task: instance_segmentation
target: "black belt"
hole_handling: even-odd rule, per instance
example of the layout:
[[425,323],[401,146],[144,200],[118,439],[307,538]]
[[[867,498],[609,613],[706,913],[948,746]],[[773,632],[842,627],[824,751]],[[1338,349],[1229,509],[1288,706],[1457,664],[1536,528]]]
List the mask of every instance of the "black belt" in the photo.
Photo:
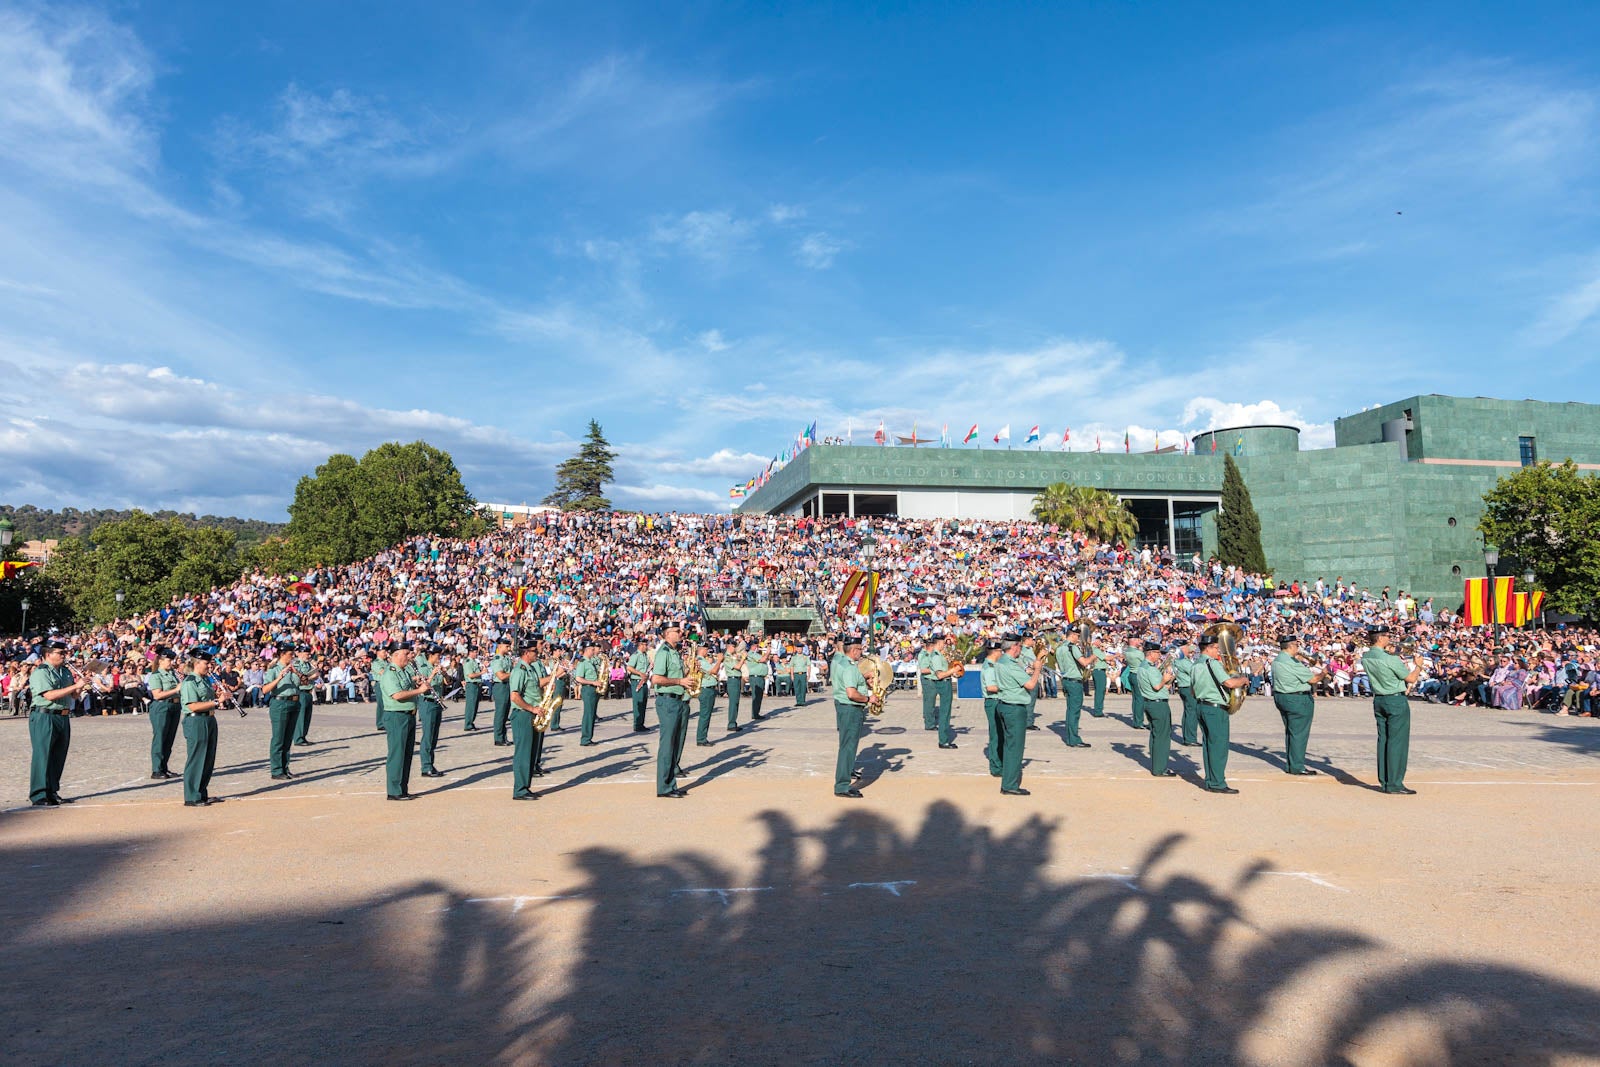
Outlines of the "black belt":
[[187,711],[188,716],[210,716],[214,713],[209,710],[205,711]]
[[1227,707],[1226,705],[1218,704],[1207,701],[1197,701],[1202,706],[1210,707],[1226,711]]
[[30,708],[30,712],[36,712],[44,714],[51,714],[70,715],[70,709],[57,709],[34,706]]

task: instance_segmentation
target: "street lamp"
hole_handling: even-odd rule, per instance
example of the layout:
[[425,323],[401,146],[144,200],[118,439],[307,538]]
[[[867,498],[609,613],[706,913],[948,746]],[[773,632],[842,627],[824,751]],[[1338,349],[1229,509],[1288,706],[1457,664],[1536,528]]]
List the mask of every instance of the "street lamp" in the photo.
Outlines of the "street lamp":
[[13,542],[15,534],[15,526],[13,522],[5,518],[0,518],[0,548],[9,547]]
[[[869,529],[862,539],[860,551],[863,564],[863,570],[868,573],[869,590],[873,565],[873,561],[876,549],[875,540]],[[867,632],[865,639],[865,650],[868,655],[873,653],[875,622],[874,617],[875,605],[869,595],[867,604],[868,610]]]
[[1488,579],[1488,592],[1490,597],[1494,634],[1497,644],[1500,638],[1501,630],[1495,584],[1496,569],[1499,561],[1499,552],[1486,544],[1484,554]]
[[27,613],[31,605],[29,599],[25,597],[20,601],[21,615],[21,627],[19,633],[25,640],[26,637],[26,619]]
[[117,606],[117,614],[120,617],[125,595],[124,591],[121,589],[117,589],[114,595]]

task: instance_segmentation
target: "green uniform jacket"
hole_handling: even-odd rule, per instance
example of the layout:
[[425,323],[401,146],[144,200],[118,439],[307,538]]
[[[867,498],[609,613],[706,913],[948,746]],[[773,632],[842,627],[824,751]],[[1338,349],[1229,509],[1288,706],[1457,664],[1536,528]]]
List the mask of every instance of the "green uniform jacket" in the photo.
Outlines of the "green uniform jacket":
[[1229,704],[1228,696],[1220,683],[1228,678],[1227,673],[1220,663],[1203,654],[1195,663],[1193,678],[1193,695],[1198,702],[1225,707]]
[[1175,676],[1174,685],[1180,689],[1190,688],[1192,685],[1195,662],[1186,657],[1175,659],[1172,664]]
[[1312,670],[1286,652],[1280,652],[1273,663],[1269,672],[1274,693],[1291,694],[1309,693],[1311,689]]
[[1162,671],[1156,666],[1147,661],[1135,667],[1136,684],[1142,700],[1159,701],[1167,699],[1170,694],[1162,684]]
[[833,695],[835,702],[864,707],[867,702],[852,699],[848,694],[849,688],[855,688],[858,692],[865,693],[869,690],[866,682],[856,663],[850,660],[847,656],[840,654],[835,657],[831,670]]
[[205,702],[210,702],[216,700],[215,691],[209,678],[191,674],[185,677],[181,687],[180,696],[180,701],[183,711],[187,713],[191,704]]
[[276,682],[290,668],[275,664],[266,670],[263,679],[263,692],[268,693],[268,700],[296,700],[298,696],[298,690],[296,686],[273,687],[272,683]]
[[[531,707],[537,707],[543,696],[541,681],[542,676],[540,666],[537,662],[530,664],[519,660],[514,662],[509,680],[511,692],[521,697],[522,701]],[[524,710],[513,703],[513,710]]]
[[987,700],[992,699],[998,699],[999,680],[996,662],[991,662],[986,659],[980,666],[980,676],[983,698]]
[[[681,655],[669,645],[663,644],[655,650],[649,669],[651,674],[671,678],[681,678],[685,672]],[[682,685],[664,685],[657,688],[657,694],[681,697],[686,693]]]
[[39,709],[53,711],[61,711],[70,709],[70,703],[63,703],[44,699],[43,693],[72,686],[73,682],[71,671],[64,664],[59,667],[42,666],[33,669],[30,674],[31,707]]
[[1003,653],[995,665],[996,676],[999,687],[997,698],[1000,703],[1015,705],[1028,705],[1032,693],[1026,686],[1030,673],[1020,660]]
[[384,710],[409,713],[415,711],[415,698],[404,700],[395,700],[394,694],[414,688],[409,670],[399,668],[392,664],[379,677],[379,688],[383,698]]
[[1407,685],[1407,677],[1410,672],[1404,660],[1382,649],[1372,648],[1362,655],[1362,663],[1366,670],[1373,694],[1381,696],[1405,694]]

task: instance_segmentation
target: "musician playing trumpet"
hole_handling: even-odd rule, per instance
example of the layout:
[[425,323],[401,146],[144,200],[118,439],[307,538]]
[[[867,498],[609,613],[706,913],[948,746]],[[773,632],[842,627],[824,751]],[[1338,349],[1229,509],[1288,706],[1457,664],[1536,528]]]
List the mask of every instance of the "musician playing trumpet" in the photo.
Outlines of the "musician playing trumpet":
[[1001,794],[1012,796],[1030,795],[1021,785],[1024,744],[1032,698],[1038,687],[1045,660],[1036,657],[1025,663],[1023,658],[1026,642],[1020,634],[1013,633],[1003,636],[1004,653],[996,663],[995,674],[998,684],[996,712],[996,725],[1001,751]]
[[1314,712],[1314,687],[1328,675],[1326,669],[1310,667],[1301,656],[1301,641],[1298,635],[1285,635],[1280,638],[1280,650],[1271,667],[1270,674],[1274,703],[1284,723],[1286,741],[1287,773],[1296,776],[1314,776],[1318,771],[1305,767],[1305,758]]
[[203,650],[193,652],[191,672],[183,681],[180,690],[180,704],[184,713],[183,728],[187,749],[183,777],[185,806],[206,806],[222,802],[222,798],[210,798],[209,783],[214,769],[218,740],[215,712],[230,695],[227,687],[211,678],[213,655]]
[[299,697],[301,676],[295,664],[296,650],[292,644],[284,643],[276,646],[276,662],[264,672],[262,691],[268,701],[270,726],[269,745],[269,763],[271,778],[275,780],[289,780],[293,777],[289,770],[291,744],[298,721],[300,706]]
[[1143,662],[1137,665],[1132,682],[1141,702],[1150,736],[1151,774],[1156,777],[1177,777],[1177,772],[1168,767],[1172,731],[1171,712],[1169,700],[1176,673],[1170,665],[1163,661],[1161,644],[1146,640],[1142,645]]
[[29,731],[31,746],[30,777],[30,799],[33,806],[54,806],[71,802],[60,797],[59,786],[70,744],[71,731],[70,716],[75,699],[90,685],[88,681],[77,676],[65,665],[67,644],[53,640],[45,653],[43,665],[32,669],[29,681],[31,700]]

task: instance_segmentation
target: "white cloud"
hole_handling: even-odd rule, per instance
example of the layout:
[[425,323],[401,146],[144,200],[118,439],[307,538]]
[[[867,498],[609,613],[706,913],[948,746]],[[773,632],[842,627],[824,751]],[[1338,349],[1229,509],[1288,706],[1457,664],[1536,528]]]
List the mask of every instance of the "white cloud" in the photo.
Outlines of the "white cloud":
[[652,228],[651,239],[659,245],[674,247],[714,265],[724,265],[736,255],[748,247],[754,227],[751,222],[737,218],[730,212],[724,210],[690,211],[682,216],[657,219]]
[[707,352],[716,353],[726,350],[729,346],[719,329],[712,329],[703,332],[696,337],[700,344]]
[[789,222],[805,218],[807,213],[804,207],[795,204],[773,204],[768,210],[767,217],[772,223],[780,225]]
[[686,510],[690,507],[726,506],[729,499],[726,492],[656,483],[648,485],[617,484],[609,487],[607,491],[619,503],[646,507],[665,507],[670,510]]
[[1271,399],[1247,403],[1220,400],[1207,396],[1193,398],[1184,408],[1181,421],[1185,434],[1190,436],[1208,429],[1218,429],[1257,425],[1290,425],[1301,429],[1301,445],[1302,449],[1332,447],[1334,443],[1334,424],[1312,422],[1295,410],[1285,409]]
[[1554,298],[1540,317],[1526,333],[1532,343],[1545,346],[1557,344],[1580,330],[1600,312],[1600,271],[1591,271],[1590,275]]
[[825,270],[831,267],[839,253],[846,247],[842,242],[825,232],[820,231],[809,234],[800,241],[796,249],[796,257],[801,265],[812,270]]

